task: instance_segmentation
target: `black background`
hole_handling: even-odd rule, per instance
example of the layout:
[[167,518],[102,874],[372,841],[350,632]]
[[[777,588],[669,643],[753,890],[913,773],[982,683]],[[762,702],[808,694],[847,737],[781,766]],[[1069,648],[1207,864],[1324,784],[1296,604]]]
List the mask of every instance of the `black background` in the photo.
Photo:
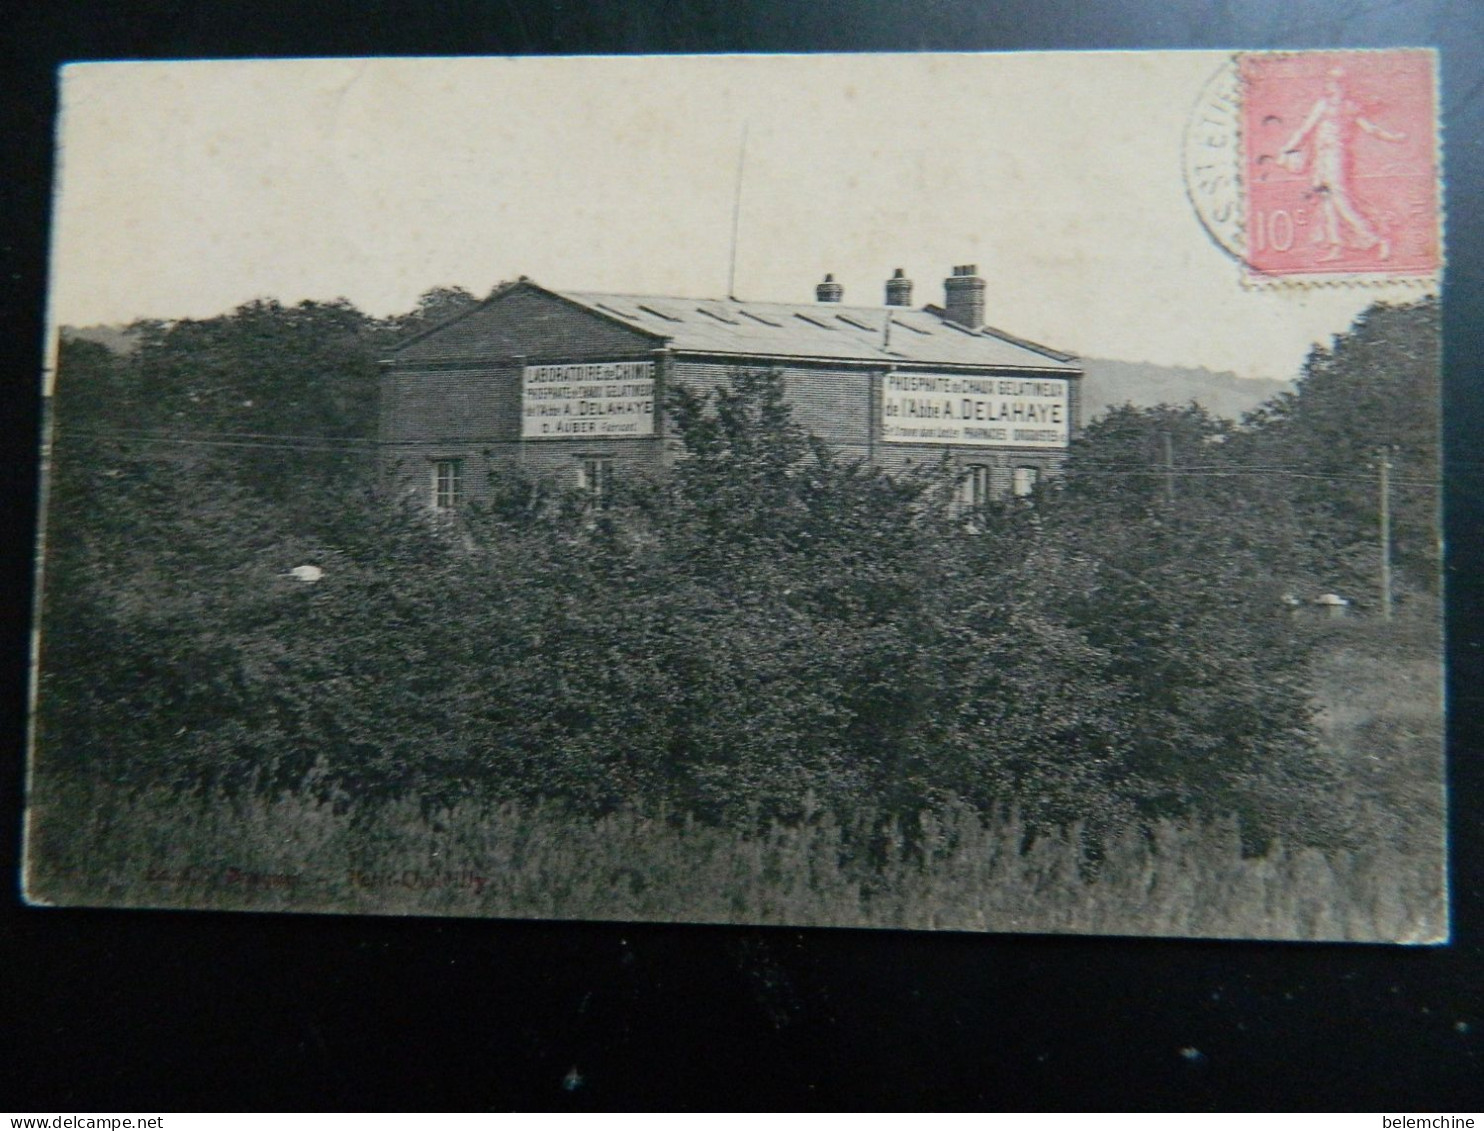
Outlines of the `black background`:
[[38,403],[56,65],[69,60],[297,55],[713,52],[1437,45],[1443,57],[1450,269],[1446,297],[1450,677],[1454,943],[1435,949],[1211,942],[25,909],[9,880],[0,907],[0,1109],[48,1112],[307,1109],[824,1108],[1477,1110],[1484,1106],[1484,979],[1480,852],[1481,412],[1473,390],[1482,342],[1480,172],[1484,157],[1484,8],[1473,0],[1032,2],[700,0],[605,6],[559,0],[323,0],[319,3],[159,0],[30,3],[3,12],[0,71],[0,445],[1,568],[0,871],[13,878],[18,855]]

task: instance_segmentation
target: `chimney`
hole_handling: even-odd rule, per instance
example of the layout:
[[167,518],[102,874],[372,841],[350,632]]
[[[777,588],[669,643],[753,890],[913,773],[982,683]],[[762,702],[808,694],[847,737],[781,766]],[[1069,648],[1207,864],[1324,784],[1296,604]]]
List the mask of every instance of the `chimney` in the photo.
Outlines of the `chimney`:
[[843,298],[843,286],[835,281],[833,274],[827,274],[822,282],[816,286],[816,298],[819,303],[840,303]]
[[985,281],[977,275],[977,267],[973,265],[953,266],[951,276],[945,279],[945,315],[947,319],[972,330],[977,330],[984,325],[985,291]]
[[902,268],[896,268],[892,277],[886,284],[886,306],[911,307],[913,283],[906,277]]

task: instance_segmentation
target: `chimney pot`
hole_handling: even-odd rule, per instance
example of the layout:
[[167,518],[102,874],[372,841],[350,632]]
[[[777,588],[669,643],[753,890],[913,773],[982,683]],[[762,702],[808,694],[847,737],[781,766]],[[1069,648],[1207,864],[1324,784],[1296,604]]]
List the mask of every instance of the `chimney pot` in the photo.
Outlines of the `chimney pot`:
[[972,330],[979,330],[985,323],[985,282],[977,273],[977,265],[955,265],[949,277],[945,279],[945,315],[947,319]]
[[886,282],[886,305],[890,306],[909,307],[912,303],[912,294],[913,284],[911,280],[905,277],[904,270],[900,267],[895,269],[892,277]]
[[835,281],[833,274],[826,274],[824,281],[816,286],[816,298],[818,302],[824,302],[840,303],[843,298],[843,286]]

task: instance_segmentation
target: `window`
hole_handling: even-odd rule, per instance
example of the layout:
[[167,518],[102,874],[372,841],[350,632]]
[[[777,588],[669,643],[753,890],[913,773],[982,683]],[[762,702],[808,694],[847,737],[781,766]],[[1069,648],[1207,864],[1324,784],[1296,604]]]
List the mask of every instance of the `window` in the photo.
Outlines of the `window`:
[[770,318],[747,310],[739,310],[738,313],[745,317],[762,324],[774,327],[779,327],[783,324]]
[[580,456],[577,471],[577,484],[579,489],[588,493],[596,505],[603,507],[611,496],[613,481],[613,461],[612,457],[596,456]]
[[1018,497],[1027,497],[1033,493],[1039,480],[1040,472],[1038,468],[1027,466],[1019,466],[1013,469],[1012,482],[1012,493]]
[[445,459],[435,461],[433,468],[433,507],[438,510],[450,510],[456,508],[463,499],[463,459]]
[[[606,312],[631,321],[642,321],[639,315],[620,307],[596,301],[593,305],[597,308]],[[646,309],[641,306],[640,309]]]
[[741,325],[736,320],[717,310],[703,307],[696,307],[697,311],[711,318],[724,323],[732,325]]
[[818,318],[804,314],[795,312],[794,317],[821,329],[833,331],[836,328],[828,324]]
[[964,470],[964,477],[959,484],[959,506],[964,509],[982,508],[990,501],[990,468],[986,465],[969,465]]

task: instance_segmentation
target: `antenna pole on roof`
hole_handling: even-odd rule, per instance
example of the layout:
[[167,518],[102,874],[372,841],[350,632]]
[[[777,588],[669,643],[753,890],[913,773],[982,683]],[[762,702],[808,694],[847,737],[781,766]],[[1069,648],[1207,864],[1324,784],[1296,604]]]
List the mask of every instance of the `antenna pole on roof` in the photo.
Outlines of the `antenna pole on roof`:
[[727,294],[729,298],[735,301],[735,278],[737,258],[740,211],[748,132],[748,123],[745,122],[740,145],[734,196]]

